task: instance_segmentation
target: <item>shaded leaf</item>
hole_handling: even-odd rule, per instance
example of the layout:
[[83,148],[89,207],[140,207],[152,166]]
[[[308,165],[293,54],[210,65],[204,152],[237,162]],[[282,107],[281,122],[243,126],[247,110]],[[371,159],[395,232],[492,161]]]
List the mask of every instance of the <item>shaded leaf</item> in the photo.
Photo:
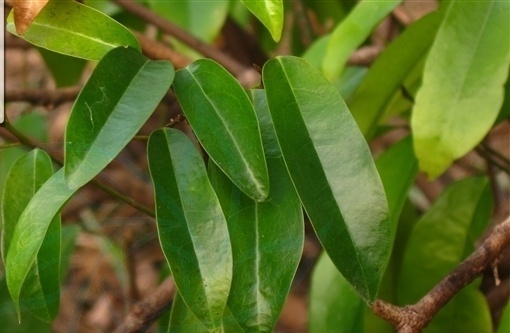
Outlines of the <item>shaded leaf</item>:
[[503,311],[503,313],[501,317],[500,324],[497,333],[510,333],[510,304],[507,304]]
[[293,57],[278,57],[266,63],[263,70],[263,77],[271,115],[284,160],[302,203],[313,225],[319,240],[337,267],[367,303],[375,298],[388,258],[390,247],[390,227],[387,204],[383,187],[369,151],[368,146],[340,95],[334,87],[314,68],[301,59]]
[[403,1],[401,0],[377,1],[370,1],[364,0],[355,7],[343,21],[341,21],[331,34],[328,44],[327,51],[322,64],[324,74],[330,81],[334,81],[340,76],[349,57],[365,40],[380,21],[385,17],[397,6]]
[[129,142],[149,117],[169,88],[174,76],[174,70],[172,64],[166,61],[151,61],[134,49],[121,47],[111,51],[100,61],[74,104],[66,129],[65,160],[66,183],[71,188],[77,188],[87,183],[112,161],[115,157]]
[[87,61],[83,59],[68,56],[53,52],[42,48],[37,48],[51,74],[55,81],[57,87],[62,87],[71,86],[77,84],[82,76],[84,70],[87,63]]
[[217,63],[208,59],[201,59],[181,70],[177,71],[175,81],[173,85],[175,93],[190,124],[203,147],[215,162],[242,191],[255,200],[263,200],[268,194],[268,174],[259,129],[255,112],[248,96],[236,79]]
[[240,0],[264,25],[269,31],[274,41],[277,42],[280,40],[283,28],[284,16],[284,8],[282,0]]
[[194,314],[189,309],[186,305],[181,296],[179,292],[176,292],[173,300],[172,305],[170,320],[170,324],[168,329],[168,333],[176,333],[199,332],[215,332],[212,330],[208,330]]
[[42,9],[47,4],[48,0],[14,0],[13,7],[13,12],[14,20],[16,27],[16,31],[18,35],[23,35],[26,30],[31,24],[32,22]]
[[[141,50],[138,41],[130,31],[106,15],[92,8],[71,0],[63,0],[61,1],[49,1],[29,27],[21,37],[30,43],[55,52],[89,60],[98,61],[111,50],[120,46],[129,46]],[[16,29],[12,12],[7,19],[6,29],[16,35]]]
[[368,140],[373,137],[380,120],[389,106],[394,95],[399,92],[404,80],[416,67],[421,65],[422,55],[426,53],[433,41],[435,34],[440,22],[441,15],[437,12],[427,16],[406,29],[403,34],[387,47],[371,66],[365,78],[348,101],[349,107],[360,129]]
[[[60,219],[57,215],[51,222],[45,234],[43,235],[44,239],[31,268],[22,285],[20,298],[21,306],[29,310],[36,317],[46,322],[50,322],[56,317],[59,306],[59,287],[60,237]],[[36,149],[18,158],[13,165],[6,179],[1,209],[3,223],[2,238],[2,257],[5,264],[11,242],[20,217],[32,198],[38,190],[53,174],[53,166],[50,157],[43,151]]]
[[464,1],[453,0],[446,12],[426,62],[423,77],[423,83],[418,93],[412,115],[412,126],[415,149],[421,169],[433,178],[441,174],[456,159],[464,155],[477,145],[487,133],[496,119],[503,102],[504,91],[503,87],[509,74],[510,54],[510,2],[506,1],[486,0],[466,5]]
[[[19,314],[19,304],[22,286],[29,277],[29,272],[38,258],[38,254],[46,238],[45,235],[51,230],[54,219],[67,200],[72,196],[75,191],[67,188],[64,179],[64,170],[61,169],[47,180],[34,195],[22,213],[14,230],[8,252],[6,258],[6,264],[5,271],[7,279],[7,285],[15,306]],[[43,256],[54,256],[55,252],[51,250]],[[58,280],[58,269],[57,271],[57,282]],[[58,237],[60,243],[60,233]]]
[[206,327],[212,331],[218,330],[221,326],[222,316],[228,299],[232,276],[232,255],[227,224],[220,205],[208,178],[202,158],[192,142],[181,132],[171,129],[160,129],[151,134],[148,145],[148,156],[150,171],[154,186],[156,205],[156,217],[161,245],[171,269],[177,287],[186,304],[202,323]]

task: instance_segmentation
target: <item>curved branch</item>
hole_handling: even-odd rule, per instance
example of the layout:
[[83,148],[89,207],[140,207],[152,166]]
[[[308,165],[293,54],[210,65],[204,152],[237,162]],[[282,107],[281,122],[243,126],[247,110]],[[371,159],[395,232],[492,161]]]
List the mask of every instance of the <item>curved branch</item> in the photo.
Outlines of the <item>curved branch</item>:
[[377,315],[393,324],[397,328],[399,333],[414,333],[419,332],[428,325],[433,318],[451,299],[456,294],[484,271],[496,265],[503,250],[510,245],[510,216],[507,219],[495,227],[491,233],[476,250],[453,271],[449,274],[441,281],[426,295],[417,303],[413,305],[403,307],[399,307],[385,302],[381,300],[377,300],[372,307],[372,311]]

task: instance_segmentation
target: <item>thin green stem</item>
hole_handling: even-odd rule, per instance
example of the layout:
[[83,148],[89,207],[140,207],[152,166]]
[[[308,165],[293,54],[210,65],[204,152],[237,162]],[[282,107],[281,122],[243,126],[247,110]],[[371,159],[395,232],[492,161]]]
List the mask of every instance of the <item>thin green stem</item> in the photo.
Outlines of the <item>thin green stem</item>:
[[0,145],[0,150],[10,148],[23,146],[23,144],[21,143],[10,143],[8,144]]

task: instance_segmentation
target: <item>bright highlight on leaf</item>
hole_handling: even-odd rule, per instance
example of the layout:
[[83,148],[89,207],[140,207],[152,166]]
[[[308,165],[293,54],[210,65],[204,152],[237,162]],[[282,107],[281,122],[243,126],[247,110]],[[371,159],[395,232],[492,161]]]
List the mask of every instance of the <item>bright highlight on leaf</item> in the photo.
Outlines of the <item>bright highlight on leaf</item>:
[[204,163],[197,149],[184,133],[173,129],[162,129],[154,132],[150,137],[148,144],[148,160],[155,193],[157,226],[162,249],[170,266],[175,283],[185,303],[204,326],[212,332],[221,328],[223,315],[229,294],[232,277],[232,253],[227,224],[217,197],[209,181]]
[[425,66],[422,85],[418,93],[412,115],[412,126],[415,149],[421,169],[433,179],[443,173],[454,160],[463,156],[479,143],[491,128],[500,110],[504,96],[503,87],[508,77],[510,60],[510,1],[487,0],[468,3],[464,1],[453,0],[449,6],[430,52]]
[[120,47],[111,51],[100,61],[74,104],[66,129],[65,162],[66,183],[71,188],[77,188],[84,185],[94,177],[113,160],[135,135],[152,113],[169,88],[173,80],[174,72],[172,64],[166,61],[152,61],[148,59],[139,52],[131,48]]
[[[126,28],[108,16],[94,9],[72,0],[52,0],[44,7],[26,30],[21,37],[32,44],[55,52],[89,60],[98,61],[111,50],[120,46],[129,46],[140,50],[140,46],[135,36]],[[6,29],[13,34],[17,34],[15,11],[7,19]]]
[[284,19],[284,15],[283,0],[241,0],[248,10],[250,10],[262,23],[269,31],[274,41],[277,42],[280,40],[282,32]]
[[371,156],[369,148],[338,91],[314,68],[303,60],[295,57],[278,57],[267,62],[263,69],[263,79],[271,115],[284,160],[302,203],[324,248],[337,267],[367,303],[374,300],[388,259],[390,247],[390,227],[387,202],[382,184]]
[[13,6],[13,13],[15,25],[17,34],[23,35],[26,30],[30,25],[35,18],[47,3],[49,0],[15,0]]
[[267,197],[269,189],[268,173],[262,145],[259,127],[253,106],[248,96],[237,80],[220,65],[210,59],[202,59],[177,72],[173,88],[181,106],[198,139],[211,158],[243,192],[255,200],[262,201]]

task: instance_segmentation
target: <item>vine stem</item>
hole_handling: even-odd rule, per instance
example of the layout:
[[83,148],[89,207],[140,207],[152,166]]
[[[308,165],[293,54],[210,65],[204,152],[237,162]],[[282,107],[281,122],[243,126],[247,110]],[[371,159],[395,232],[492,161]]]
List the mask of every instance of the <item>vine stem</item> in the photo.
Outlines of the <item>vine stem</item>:
[[[155,217],[155,212],[151,209],[131,198],[117,191],[109,186],[98,181],[94,179],[88,183],[99,189],[113,197],[127,204],[151,217]],[[8,121],[7,117],[5,117],[4,122],[1,126],[5,128],[9,132],[22,144],[29,147],[33,148],[37,148],[45,150],[54,162],[60,166],[63,166],[63,162],[58,158],[54,156],[39,145],[33,142],[27,137],[19,131]]]
[[490,234],[474,252],[455,269],[442,280],[426,295],[417,304],[400,307],[388,303],[382,300],[377,300],[372,307],[372,311],[377,315],[391,323],[396,327],[399,333],[417,333],[422,331],[430,322],[433,318],[458,292],[486,270],[495,267],[503,250],[510,245],[510,216],[505,220],[496,226]]

